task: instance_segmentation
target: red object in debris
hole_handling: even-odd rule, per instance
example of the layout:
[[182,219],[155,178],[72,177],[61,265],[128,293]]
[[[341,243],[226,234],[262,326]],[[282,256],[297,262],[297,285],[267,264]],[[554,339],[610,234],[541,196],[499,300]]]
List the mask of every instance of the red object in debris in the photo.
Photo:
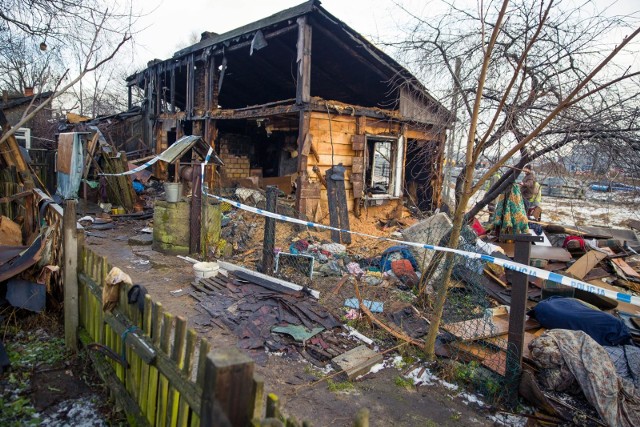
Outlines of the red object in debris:
[[391,262],[391,268],[394,274],[405,284],[409,286],[414,286],[418,284],[419,280],[412,266],[410,261],[406,259],[396,260]]
[[564,239],[562,247],[567,248],[568,247],[570,242],[573,241],[577,241],[579,244],[580,248],[584,251],[586,251],[586,243],[583,237],[570,235]]
[[473,229],[478,236],[482,236],[487,234],[487,232],[477,218],[474,218],[472,223],[471,225]]

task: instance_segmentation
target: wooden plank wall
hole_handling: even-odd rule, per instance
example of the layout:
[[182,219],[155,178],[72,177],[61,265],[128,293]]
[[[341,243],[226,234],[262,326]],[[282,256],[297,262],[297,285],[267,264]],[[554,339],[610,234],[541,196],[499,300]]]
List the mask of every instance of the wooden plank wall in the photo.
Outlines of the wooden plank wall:
[[[352,145],[352,136],[358,134],[357,117],[349,115],[340,115],[317,112],[312,112],[310,121],[311,149],[307,164],[307,173],[311,182],[318,183],[319,179],[313,168],[317,167],[323,176],[326,170],[332,167],[332,163],[336,165],[342,163],[347,169],[345,176],[345,184],[349,213],[353,212],[354,202],[353,186],[351,180],[352,168],[356,154]],[[370,135],[390,136],[399,137],[402,131],[402,125],[397,122],[366,118],[363,133]],[[321,185],[320,198],[316,199],[308,198],[306,216],[311,219],[321,219],[325,217],[327,222],[328,205],[326,188]],[[404,138],[433,140],[437,138],[437,136],[416,128],[407,127]]]

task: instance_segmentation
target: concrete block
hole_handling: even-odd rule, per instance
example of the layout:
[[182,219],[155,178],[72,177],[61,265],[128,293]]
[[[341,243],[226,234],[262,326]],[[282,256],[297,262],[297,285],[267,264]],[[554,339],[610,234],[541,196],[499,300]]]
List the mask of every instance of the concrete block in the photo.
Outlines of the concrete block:
[[339,369],[344,370],[350,380],[360,375],[366,374],[372,366],[383,361],[383,356],[364,345],[361,345],[332,359],[332,363]]
[[149,234],[140,234],[142,235],[138,235],[130,237],[128,241],[129,245],[136,246],[140,246],[151,245],[153,242],[153,235]]
[[[185,255],[189,253],[190,229],[189,231],[190,206],[190,202],[185,202],[169,203],[165,201],[156,201],[154,210],[153,249],[162,252]],[[220,210],[218,205],[214,205],[208,204],[205,213],[206,218],[202,218],[202,224],[201,243],[204,251],[209,247],[213,247],[219,239],[220,233]]]

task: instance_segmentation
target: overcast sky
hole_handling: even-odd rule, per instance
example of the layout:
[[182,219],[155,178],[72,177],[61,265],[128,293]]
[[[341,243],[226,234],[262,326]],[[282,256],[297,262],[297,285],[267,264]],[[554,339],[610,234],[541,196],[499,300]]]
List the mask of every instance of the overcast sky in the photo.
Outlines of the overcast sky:
[[[142,3],[149,12],[139,23],[140,31],[136,38],[136,62],[143,64],[154,58],[164,59],[170,57],[180,47],[188,45],[193,33],[199,35],[204,31],[212,31],[220,34],[268,16],[290,7],[303,3],[303,0],[156,0]],[[391,37],[397,29],[397,19],[400,15],[398,8],[392,0],[324,0],[321,5],[332,14],[362,34],[373,40],[377,37]],[[401,0],[413,10],[424,11],[429,3],[435,2],[408,0]]]
[[[212,31],[220,34],[268,16],[282,10],[302,3],[302,0],[146,0],[137,4],[145,8],[146,15],[141,18],[138,24],[139,32],[135,37],[136,41],[132,65],[139,69],[144,68],[147,61],[155,58],[164,59],[171,57],[174,52],[193,43],[203,31]],[[374,42],[378,39],[388,41],[399,36],[402,21],[407,17],[398,7],[398,3],[422,17],[432,16],[443,11],[440,0],[324,0],[321,5],[332,14]],[[598,8],[608,8],[609,13],[622,15],[635,13],[640,18],[640,0],[595,0]],[[468,2],[470,7],[477,7],[476,0],[456,0],[457,4]],[[579,5],[586,0],[564,0],[563,3],[575,1]],[[638,65],[634,57],[628,64]]]

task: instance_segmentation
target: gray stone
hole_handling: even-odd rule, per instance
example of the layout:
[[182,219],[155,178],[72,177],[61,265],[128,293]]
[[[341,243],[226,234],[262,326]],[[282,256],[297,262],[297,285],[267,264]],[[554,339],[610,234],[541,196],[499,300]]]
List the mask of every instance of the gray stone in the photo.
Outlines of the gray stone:
[[[452,223],[447,214],[441,212],[406,229],[402,233],[403,239],[407,241],[419,243],[423,244],[438,245],[443,236],[452,228]],[[411,252],[415,257],[421,271],[424,271],[429,265],[435,253],[435,251],[410,247]]]
[[142,246],[151,245],[153,242],[153,236],[150,234],[142,234],[140,235],[136,235],[129,238],[128,241],[129,245],[138,246]]

